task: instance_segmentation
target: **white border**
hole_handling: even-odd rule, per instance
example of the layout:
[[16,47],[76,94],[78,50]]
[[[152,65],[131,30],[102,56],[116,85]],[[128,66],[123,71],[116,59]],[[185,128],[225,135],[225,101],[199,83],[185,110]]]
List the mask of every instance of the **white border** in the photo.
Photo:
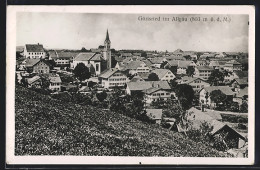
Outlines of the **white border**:
[[[255,63],[255,10],[254,6],[7,6],[7,44],[6,87],[6,163],[9,164],[137,164],[140,162],[143,164],[177,164],[202,165],[200,164],[209,165],[251,165],[254,163],[255,139],[255,114]],[[131,157],[99,156],[101,157],[95,156],[14,156],[15,128],[15,120],[14,103],[15,99],[14,86],[15,79],[16,33],[16,12],[37,12],[80,13],[130,13],[169,14],[249,14],[249,97],[249,108],[248,121],[249,119],[248,128],[249,128],[248,133],[249,143],[248,141],[249,151],[248,158],[209,158],[187,157]]]

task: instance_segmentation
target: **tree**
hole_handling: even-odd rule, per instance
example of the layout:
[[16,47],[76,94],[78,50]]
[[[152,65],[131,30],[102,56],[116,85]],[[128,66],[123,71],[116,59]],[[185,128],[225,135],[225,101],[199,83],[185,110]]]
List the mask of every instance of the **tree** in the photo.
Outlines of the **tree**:
[[82,47],[81,50],[81,52],[87,52],[86,48],[84,47]]
[[97,84],[98,83],[91,81],[88,82],[88,87],[91,88],[95,87],[93,86]]
[[159,78],[157,74],[155,73],[151,73],[150,75],[149,73],[148,80],[151,81],[159,81]]
[[73,71],[73,72],[77,78],[81,81],[86,80],[84,79],[89,79],[91,75],[88,69],[83,63],[81,63],[77,64],[77,65]]
[[218,70],[213,70],[211,74],[208,79],[208,81],[212,84],[210,85],[214,85],[218,86],[219,82],[223,82],[224,80],[224,76],[223,72],[222,72],[217,69]]
[[107,98],[107,94],[104,90],[103,92],[99,93],[96,94],[97,99],[101,102],[102,102]]
[[50,84],[50,80],[47,78],[41,78],[42,82],[42,88],[44,89],[48,89]]
[[175,91],[175,89],[178,84],[176,80],[177,79],[174,79],[170,80],[169,84],[171,88],[171,90]]
[[193,86],[191,86],[187,84],[178,84],[175,91],[179,101],[180,101],[181,107],[182,105],[183,110],[187,110],[192,106],[192,102],[194,98],[194,91],[192,87]]
[[190,55],[187,55],[183,56],[186,60],[191,60],[191,56]]
[[172,66],[168,69],[175,75],[177,74],[177,66]]
[[195,68],[192,66],[188,66],[187,70],[186,71],[187,75],[193,77],[193,76],[195,73]]
[[169,99],[165,101],[164,106],[163,113],[163,117],[175,118],[177,122],[179,121],[184,112],[180,104],[177,100]]
[[244,101],[241,105],[240,108],[240,112],[243,113],[248,113],[248,103]]
[[234,112],[238,112],[239,110],[239,104],[236,102],[232,102],[230,108],[231,111]]
[[227,96],[220,90],[215,90],[211,92],[210,97],[211,101],[212,101],[217,104],[216,105],[217,108],[223,110],[221,109],[219,104],[222,103],[224,103],[227,98]]

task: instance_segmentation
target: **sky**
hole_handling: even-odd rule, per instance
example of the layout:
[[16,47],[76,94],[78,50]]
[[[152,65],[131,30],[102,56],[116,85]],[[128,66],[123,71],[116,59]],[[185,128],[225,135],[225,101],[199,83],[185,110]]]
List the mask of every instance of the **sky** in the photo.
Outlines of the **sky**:
[[[240,52],[248,52],[248,15],[193,15],[173,14],[169,15],[161,14],[100,14],[78,13],[41,13],[24,12],[17,13],[16,32],[16,46],[23,46],[26,44],[33,44],[38,43],[43,44],[44,48],[80,49],[84,46],[86,49],[95,48],[104,44],[107,29],[108,29],[111,42],[111,47],[117,50],[124,49],[138,49],[142,50],[173,51],[177,49],[181,49],[185,51]],[[219,17],[227,17],[231,22],[219,22],[215,20]],[[187,21],[180,22],[176,21],[171,21],[173,17],[187,18]],[[141,16],[143,18],[156,18],[160,17],[160,21],[151,20],[153,21],[140,20]],[[189,21],[193,17],[200,17],[200,21]],[[169,18],[169,21],[163,21],[162,17]],[[202,18],[207,18],[207,21],[202,21]],[[214,22],[209,21],[214,18]]]

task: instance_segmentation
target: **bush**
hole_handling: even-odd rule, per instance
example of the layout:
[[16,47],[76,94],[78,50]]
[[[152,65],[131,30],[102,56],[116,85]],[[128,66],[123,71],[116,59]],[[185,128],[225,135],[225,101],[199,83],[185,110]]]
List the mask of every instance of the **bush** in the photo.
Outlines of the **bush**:
[[222,121],[226,122],[235,123],[248,123],[248,118],[246,117],[239,116],[227,114],[221,114],[222,118]]
[[247,126],[241,123],[239,123],[237,127],[240,129],[245,130],[247,129]]

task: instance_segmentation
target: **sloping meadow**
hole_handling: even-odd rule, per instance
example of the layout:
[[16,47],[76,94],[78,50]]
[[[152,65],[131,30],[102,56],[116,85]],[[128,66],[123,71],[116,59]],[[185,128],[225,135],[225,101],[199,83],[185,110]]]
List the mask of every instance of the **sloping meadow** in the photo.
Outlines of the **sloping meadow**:
[[68,102],[61,101],[54,99],[49,96],[40,94],[22,87],[16,86],[15,111],[15,155],[77,155],[100,156],[164,156],[187,157],[217,157],[221,156],[217,151],[201,143],[197,143],[189,139],[182,134],[173,132],[163,128],[156,124],[149,124],[130,118],[126,116],[107,111],[91,106],[83,106]]

